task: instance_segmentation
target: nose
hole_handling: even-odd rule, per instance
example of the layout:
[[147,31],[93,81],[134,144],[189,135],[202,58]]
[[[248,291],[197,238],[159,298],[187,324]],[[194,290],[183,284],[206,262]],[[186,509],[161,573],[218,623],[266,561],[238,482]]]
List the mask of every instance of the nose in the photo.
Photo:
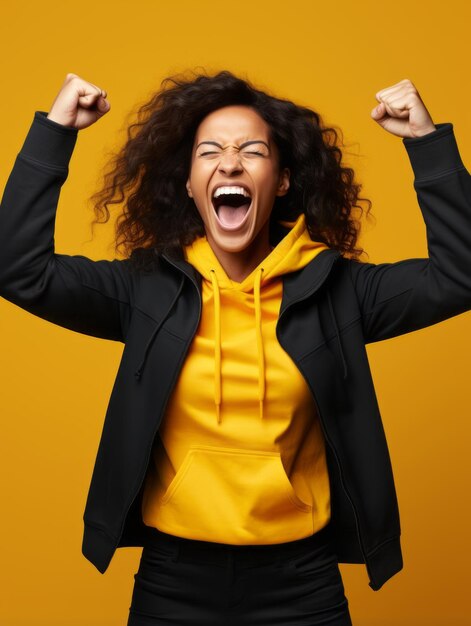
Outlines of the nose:
[[239,153],[235,151],[231,151],[229,152],[223,151],[219,161],[218,170],[225,173],[230,172],[236,171],[240,172],[242,170],[242,166],[240,160]]

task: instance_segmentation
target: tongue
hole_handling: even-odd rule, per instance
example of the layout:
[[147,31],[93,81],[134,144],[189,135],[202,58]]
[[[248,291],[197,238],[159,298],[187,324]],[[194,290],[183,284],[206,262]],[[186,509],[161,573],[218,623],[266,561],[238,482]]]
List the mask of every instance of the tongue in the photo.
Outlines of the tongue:
[[219,207],[218,212],[218,217],[223,225],[231,227],[235,227],[241,224],[248,210],[248,204],[245,204],[239,207],[235,207],[223,204]]

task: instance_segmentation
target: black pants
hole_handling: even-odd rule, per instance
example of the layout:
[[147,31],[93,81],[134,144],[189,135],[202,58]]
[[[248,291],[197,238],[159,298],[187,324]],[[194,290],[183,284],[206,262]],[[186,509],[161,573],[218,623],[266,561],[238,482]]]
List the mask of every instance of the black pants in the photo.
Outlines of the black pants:
[[231,545],[176,537],[152,528],[142,553],[138,571],[134,577],[135,581],[127,626],[179,626],[194,625],[243,626],[352,626],[349,610],[337,558],[330,544],[330,527],[326,526],[310,537],[279,544],[255,545]]

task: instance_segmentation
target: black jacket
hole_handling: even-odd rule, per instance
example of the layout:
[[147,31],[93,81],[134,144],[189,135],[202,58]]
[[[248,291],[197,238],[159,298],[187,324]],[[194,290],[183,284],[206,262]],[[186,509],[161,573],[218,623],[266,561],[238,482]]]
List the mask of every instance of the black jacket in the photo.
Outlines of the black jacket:
[[[321,252],[307,267],[283,277],[283,295],[276,337],[303,374],[315,398],[326,442],[326,450],[331,489],[331,520],[339,563],[366,563],[370,588],[377,590],[403,567],[400,539],[400,519],[389,453],[364,345],[426,327],[471,309],[471,177],[462,162],[451,123],[442,123],[431,135],[403,139],[415,176],[414,185],[426,227],[429,258],[412,258],[393,263],[363,263],[342,257],[334,248]],[[199,322],[201,311],[201,276],[190,264],[160,256],[155,271],[148,273],[134,271],[130,259],[93,261],[81,255],[56,254],[54,250],[54,225],[60,190],[66,178],[78,131],[47,119],[44,111],[35,111],[33,122],[6,184],[0,208],[0,295],[14,304],[53,323],[84,334],[125,343],[124,350],[107,409],[84,514],[83,554],[104,574],[118,546],[142,546],[148,528],[142,522],[140,512],[142,489],[153,442],[170,395]]]

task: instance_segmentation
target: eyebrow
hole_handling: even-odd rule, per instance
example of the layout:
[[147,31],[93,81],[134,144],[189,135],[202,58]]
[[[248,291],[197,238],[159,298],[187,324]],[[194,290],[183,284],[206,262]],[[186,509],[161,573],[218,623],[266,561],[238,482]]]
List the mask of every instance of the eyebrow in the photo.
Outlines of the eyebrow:
[[[269,146],[265,141],[261,140],[250,140],[240,145],[240,148],[243,148],[248,145],[256,143],[262,143],[266,145],[269,150]],[[207,143],[205,144],[210,144],[215,145],[221,148],[223,147],[217,142],[213,141],[203,141],[198,144],[197,149],[201,145]]]

